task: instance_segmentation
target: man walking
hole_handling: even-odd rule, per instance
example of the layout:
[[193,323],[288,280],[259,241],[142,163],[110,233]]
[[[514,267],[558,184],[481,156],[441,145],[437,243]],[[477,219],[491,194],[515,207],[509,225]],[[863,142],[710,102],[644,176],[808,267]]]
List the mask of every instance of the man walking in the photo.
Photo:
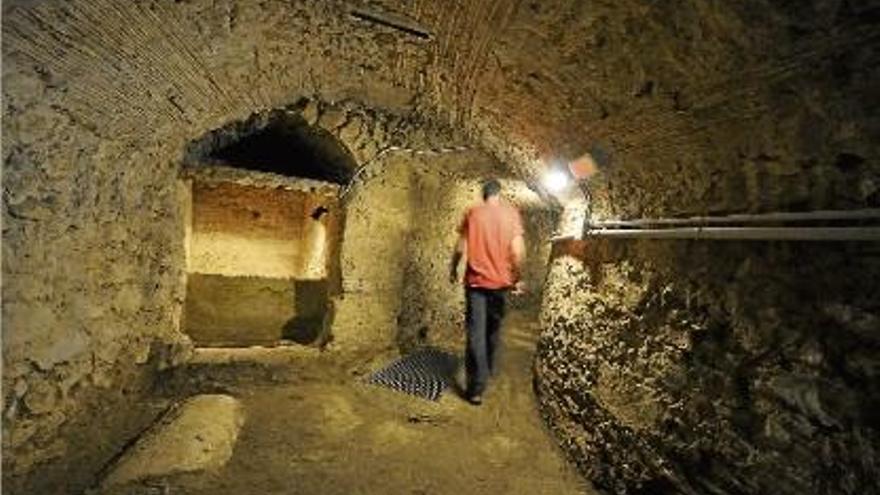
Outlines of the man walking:
[[515,295],[523,290],[520,274],[525,252],[522,223],[518,209],[500,199],[501,186],[498,180],[492,179],[484,183],[482,189],[483,201],[467,210],[459,229],[459,239],[453,255],[450,270],[450,279],[453,284],[459,282],[458,267],[463,256],[467,259],[465,276],[467,337],[465,366],[467,378],[466,397],[471,404],[480,405],[490,375],[494,373],[507,291],[512,289]]

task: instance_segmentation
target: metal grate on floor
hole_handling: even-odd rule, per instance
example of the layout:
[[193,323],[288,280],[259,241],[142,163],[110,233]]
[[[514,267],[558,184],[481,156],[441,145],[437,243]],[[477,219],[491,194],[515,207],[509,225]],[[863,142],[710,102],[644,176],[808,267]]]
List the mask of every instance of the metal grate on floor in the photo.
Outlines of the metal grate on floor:
[[457,356],[451,353],[432,348],[425,348],[402,357],[368,377],[364,382],[388,388],[401,392],[434,401],[438,400],[444,390],[453,383],[459,360]]

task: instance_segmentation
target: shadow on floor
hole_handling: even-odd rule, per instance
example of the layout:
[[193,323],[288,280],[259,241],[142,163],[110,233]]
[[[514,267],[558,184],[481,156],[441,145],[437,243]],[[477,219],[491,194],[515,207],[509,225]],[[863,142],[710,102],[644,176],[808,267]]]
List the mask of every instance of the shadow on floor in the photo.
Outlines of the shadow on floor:
[[319,345],[325,340],[325,324],[329,307],[328,284],[326,280],[295,280],[294,296],[295,316],[288,321],[282,328],[282,338],[290,340],[303,345]]

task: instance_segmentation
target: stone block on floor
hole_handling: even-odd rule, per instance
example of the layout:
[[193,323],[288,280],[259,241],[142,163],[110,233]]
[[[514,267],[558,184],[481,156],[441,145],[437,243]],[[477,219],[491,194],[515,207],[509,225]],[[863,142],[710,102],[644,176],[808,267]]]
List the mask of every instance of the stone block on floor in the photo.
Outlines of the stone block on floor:
[[245,419],[244,408],[236,398],[227,395],[206,394],[192,397],[176,405],[128,449],[111,469],[101,485],[105,488],[154,477],[159,477],[188,472],[206,471],[221,468],[231,458],[237,438]]

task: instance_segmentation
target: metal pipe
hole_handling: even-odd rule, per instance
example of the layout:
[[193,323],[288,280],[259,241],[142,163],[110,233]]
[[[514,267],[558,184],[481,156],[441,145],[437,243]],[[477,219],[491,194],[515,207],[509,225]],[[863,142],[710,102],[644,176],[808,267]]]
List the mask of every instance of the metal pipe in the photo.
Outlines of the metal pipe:
[[[817,241],[880,241],[880,227],[682,227],[680,228],[623,230],[619,229],[593,229],[585,230],[584,237],[634,238],[667,239],[680,239],[743,240]],[[567,238],[557,238],[553,240],[564,240]]]
[[712,225],[740,223],[745,224],[768,222],[799,222],[853,220],[875,220],[880,219],[880,209],[860,209],[858,210],[819,210],[808,212],[779,212],[760,214],[737,214],[717,217],[705,216],[678,218],[666,218],[627,220],[608,220],[591,222],[590,227],[604,228],[609,227],[633,227],[661,225],[677,226],[696,225]]

